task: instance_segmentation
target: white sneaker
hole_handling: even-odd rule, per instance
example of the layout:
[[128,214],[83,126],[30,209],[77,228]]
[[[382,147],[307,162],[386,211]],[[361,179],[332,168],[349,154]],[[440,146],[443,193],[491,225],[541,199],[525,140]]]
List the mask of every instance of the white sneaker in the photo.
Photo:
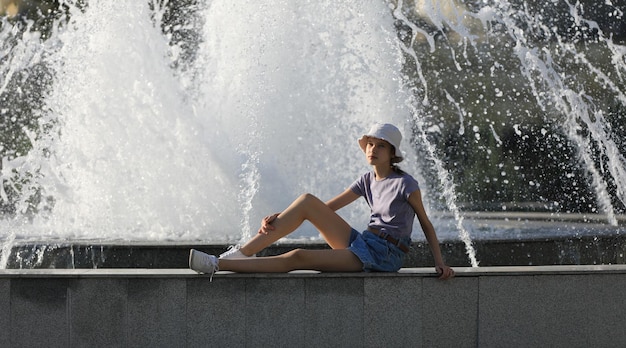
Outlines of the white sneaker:
[[220,255],[218,259],[239,259],[243,258],[256,257],[256,254],[249,256],[244,255],[240,250],[240,245],[233,245],[235,246],[230,246],[228,250]]
[[199,251],[191,248],[189,256],[189,268],[199,273],[211,274],[212,279],[213,274],[219,270],[217,257]]

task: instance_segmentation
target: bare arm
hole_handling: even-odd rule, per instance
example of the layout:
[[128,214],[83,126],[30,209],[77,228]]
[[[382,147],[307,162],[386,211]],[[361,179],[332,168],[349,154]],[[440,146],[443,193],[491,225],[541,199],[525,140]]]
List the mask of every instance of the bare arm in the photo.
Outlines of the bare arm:
[[334,211],[336,211],[355,201],[360,196],[355,193],[350,189],[346,189],[345,191],[325,203]]
[[428,217],[424,208],[421,196],[421,191],[417,190],[409,196],[409,202],[413,208],[418,218],[419,222],[430,248],[435,262],[435,266],[437,273],[439,273],[441,279],[447,279],[454,276],[454,272],[453,269],[446,265],[442,256],[438,239],[434,228]]

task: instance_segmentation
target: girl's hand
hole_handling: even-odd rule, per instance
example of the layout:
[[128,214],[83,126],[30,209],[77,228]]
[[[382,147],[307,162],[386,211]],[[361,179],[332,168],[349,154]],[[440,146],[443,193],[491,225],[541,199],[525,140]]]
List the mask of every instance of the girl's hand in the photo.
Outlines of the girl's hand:
[[259,230],[258,231],[259,234],[267,234],[276,228],[270,224],[276,219],[280,213],[275,213],[262,219],[261,226]]
[[453,278],[455,274],[453,269],[450,267],[444,264],[440,265],[435,266],[437,274],[439,275],[439,279],[445,280],[448,279]]

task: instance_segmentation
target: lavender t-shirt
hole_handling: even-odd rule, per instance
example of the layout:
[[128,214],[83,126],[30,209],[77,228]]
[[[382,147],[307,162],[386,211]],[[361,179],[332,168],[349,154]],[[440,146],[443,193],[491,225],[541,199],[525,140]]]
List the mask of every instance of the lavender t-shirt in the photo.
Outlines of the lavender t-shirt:
[[415,215],[415,212],[408,201],[410,194],[420,189],[418,183],[410,174],[392,172],[389,176],[379,181],[375,181],[375,172],[369,172],[364,174],[349,187],[353,192],[365,198],[371,210],[370,220],[368,226],[386,233],[397,239],[406,237],[410,238]]

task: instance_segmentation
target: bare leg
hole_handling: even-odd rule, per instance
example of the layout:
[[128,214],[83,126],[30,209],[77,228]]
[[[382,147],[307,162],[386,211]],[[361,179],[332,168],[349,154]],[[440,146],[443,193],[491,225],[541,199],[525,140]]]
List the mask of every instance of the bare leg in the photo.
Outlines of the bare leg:
[[276,229],[267,234],[258,233],[239,250],[246,255],[251,255],[259,252],[273,243],[292,232],[302,224],[306,220],[310,221],[320,232],[328,244],[334,249],[344,249],[348,247],[351,230],[349,224],[323,202],[313,195],[308,194],[304,194],[299,197],[272,222],[272,226]]
[[314,270],[330,272],[355,272],[362,271],[362,262],[350,250],[346,249],[316,250],[296,249],[278,256],[253,258],[245,259],[219,259],[219,269],[224,270],[244,273],[248,272],[288,272],[294,270]]

